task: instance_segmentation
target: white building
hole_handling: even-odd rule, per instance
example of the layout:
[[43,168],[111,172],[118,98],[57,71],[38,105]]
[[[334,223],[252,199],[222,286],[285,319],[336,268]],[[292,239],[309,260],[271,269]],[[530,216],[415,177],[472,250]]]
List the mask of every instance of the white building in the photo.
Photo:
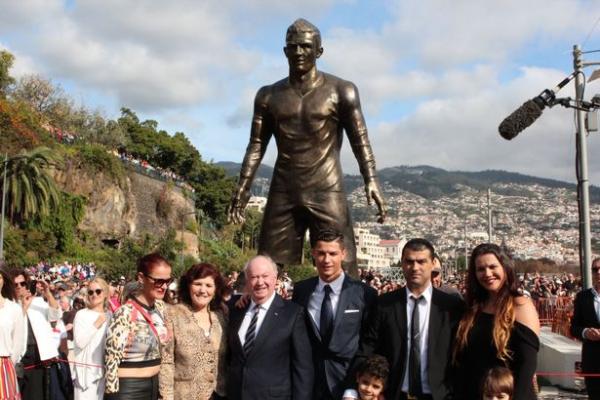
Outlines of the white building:
[[406,240],[394,239],[396,240],[380,240],[379,246],[384,248],[386,258],[389,259],[392,265],[396,265],[401,260],[402,250],[405,244],[406,244]]
[[386,267],[396,263],[399,259],[398,246],[401,253],[402,246],[401,241],[383,241],[386,245],[381,245],[382,241],[378,235],[370,233],[369,229],[359,228],[354,229],[357,251],[357,263],[359,268],[376,269]]
[[264,213],[264,211],[267,201],[267,197],[251,196],[246,207],[246,209],[251,209]]

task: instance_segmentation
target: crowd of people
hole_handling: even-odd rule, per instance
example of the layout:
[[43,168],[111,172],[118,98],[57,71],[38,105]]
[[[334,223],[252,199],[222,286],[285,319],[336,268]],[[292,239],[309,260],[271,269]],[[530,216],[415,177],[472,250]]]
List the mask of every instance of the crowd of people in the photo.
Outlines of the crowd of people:
[[195,192],[194,188],[186,182],[186,180],[169,169],[165,169],[160,167],[154,166],[147,161],[146,160],[137,158],[130,154],[124,151],[118,152],[116,150],[111,153],[118,157],[122,162],[137,168],[146,174],[164,180],[168,180],[174,182],[177,186],[182,188],[191,192]]
[[[136,279],[108,282],[97,275],[93,264],[63,262],[55,264],[43,262],[24,270],[0,270],[1,283],[0,314],[0,399],[257,399],[372,399],[445,399],[480,399],[504,393],[512,399],[536,399],[534,380],[540,325],[532,298],[571,295],[580,287],[573,275],[546,277],[536,274],[517,275],[507,254],[495,244],[482,244],[473,250],[466,275],[443,279],[441,265],[432,244],[423,239],[410,239],[402,251],[403,282],[392,281],[370,270],[359,270],[359,279],[350,278],[341,267],[346,251],[341,233],[324,229],[311,245],[317,276],[295,283],[266,255],[251,258],[241,271],[223,277],[216,266],[205,263],[195,264],[175,282],[169,262],[157,254],[150,254],[138,260]],[[580,311],[574,327],[574,336],[592,342],[600,338],[600,326],[588,326]]]

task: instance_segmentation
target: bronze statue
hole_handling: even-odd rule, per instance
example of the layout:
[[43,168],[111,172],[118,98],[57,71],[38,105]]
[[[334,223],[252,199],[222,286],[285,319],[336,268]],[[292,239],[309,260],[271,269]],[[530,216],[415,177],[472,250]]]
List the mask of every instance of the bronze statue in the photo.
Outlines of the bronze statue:
[[316,61],[323,53],[319,29],[306,20],[298,19],[287,30],[284,50],[289,66],[289,77],[260,89],[255,98],[250,139],[241,170],[237,188],[233,195],[228,217],[230,222],[243,224],[245,207],[250,196],[249,191],[256,171],[264,155],[271,136],[275,137],[278,153],[262,224],[258,252],[269,256],[279,264],[291,265],[300,263],[304,235],[308,228],[313,238],[318,230],[326,227],[336,229],[344,234],[347,253],[346,264],[354,271],[356,267],[356,253],[352,223],[343,186],[343,176],[339,154],[345,129],[364,180],[368,203],[373,199],[378,208],[378,222],[382,223],[386,216],[386,208],[376,175],[375,159],[370,145],[357,89],[353,83],[317,70]]

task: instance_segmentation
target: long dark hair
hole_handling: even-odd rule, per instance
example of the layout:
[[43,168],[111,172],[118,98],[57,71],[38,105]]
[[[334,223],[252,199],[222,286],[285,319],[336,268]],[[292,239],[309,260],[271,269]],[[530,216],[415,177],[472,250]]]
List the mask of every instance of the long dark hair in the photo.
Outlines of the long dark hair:
[[215,293],[214,297],[211,301],[210,306],[212,310],[218,310],[222,308],[223,302],[223,297],[225,286],[225,282],[217,267],[209,263],[200,263],[191,266],[181,277],[178,288],[179,294],[179,300],[191,307],[192,306],[192,302],[190,294],[190,287],[194,280],[200,279],[208,277],[212,277],[215,283]]
[[2,297],[11,300],[16,301],[16,292],[15,287],[12,276],[5,270],[2,263],[0,261],[0,274],[3,280],[3,284],[1,292]]
[[493,339],[496,349],[498,358],[505,361],[511,357],[507,348],[510,333],[515,321],[514,298],[520,296],[517,287],[516,276],[512,261],[503,249],[494,244],[484,243],[477,246],[472,252],[469,264],[466,285],[466,294],[467,310],[459,325],[456,337],[456,343],[454,351],[454,360],[456,361],[457,356],[466,346],[469,333],[477,316],[482,310],[490,294],[479,282],[476,275],[476,262],[479,257],[488,254],[494,255],[502,266],[506,280],[500,289],[496,303],[496,311],[494,316]]

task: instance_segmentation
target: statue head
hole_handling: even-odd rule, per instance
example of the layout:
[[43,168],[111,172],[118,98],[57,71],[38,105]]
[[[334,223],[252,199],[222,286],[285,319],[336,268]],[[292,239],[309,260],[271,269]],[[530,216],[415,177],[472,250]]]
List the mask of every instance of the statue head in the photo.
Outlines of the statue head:
[[315,68],[316,64],[316,59],[320,57],[323,52],[321,45],[321,37],[318,28],[304,19],[297,19],[288,29],[286,35],[286,45],[283,51],[288,59],[291,72],[303,74]]
[[290,42],[294,38],[300,36],[307,36],[311,37],[314,41],[316,49],[321,48],[321,35],[319,29],[314,25],[308,21],[302,18],[298,18],[293,24],[288,27],[286,34],[286,43]]

